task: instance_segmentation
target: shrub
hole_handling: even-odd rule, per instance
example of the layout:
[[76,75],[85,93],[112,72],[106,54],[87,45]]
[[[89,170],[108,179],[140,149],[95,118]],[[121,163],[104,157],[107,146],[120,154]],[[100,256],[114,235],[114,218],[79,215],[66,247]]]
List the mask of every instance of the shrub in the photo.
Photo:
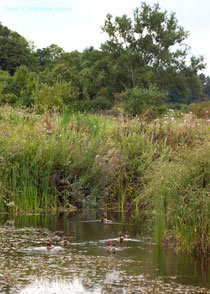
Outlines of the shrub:
[[199,118],[210,118],[210,101],[202,101],[204,102],[194,103],[189,106],[189,108],[193,113],[194,114]]
[[8,93],[10,94],[5,94],[4,93],[3,98],[1,102],[2,103],[6,103],[14,106],[15,105],[16,105],[18,101],[18,97],[14,94],[12,93]]
[[129,112],[133,115],[139,115],[144,111],[149,108],[155,108],[163,106],[167,95],[167,92],[159,90],[157,86],[153,85],[150,85],[148,89],[136,87],[131,89],[126,90],[123,95],[124,103],[125,110]]
[[105,97],[99,97],[97,98],[92,100],[88,100],[76,101],[70,104],[70,109],[75,110],[73,111],[90,112],[94,112],[98,110],[107,110],[112,108],[113,104],[112,102]]
[[185,113],[189,112],[189,106],[186,104],[172,103],[168,103],[166,104],[169,109],[177,110],[181,112],[181,113]]
[[54,86],[49,86],[45,84],[43,84],[36,88],[36,89],[33,94],[33,98],[35,102],[35,106],[36,105],[40,108],[50,108],[48,109],[55,107],[64,108],[66,104],[68,104],[71,100],[75,99],[75,94],[70,84],[68,83],[61,83],[57,82]]

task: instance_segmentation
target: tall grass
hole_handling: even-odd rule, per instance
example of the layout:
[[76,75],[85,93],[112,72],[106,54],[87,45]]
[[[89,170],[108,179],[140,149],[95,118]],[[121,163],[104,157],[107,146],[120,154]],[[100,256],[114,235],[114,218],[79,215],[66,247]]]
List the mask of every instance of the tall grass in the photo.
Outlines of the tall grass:
[[122,210],[134,210],[139,218],[151,217],[153,224],[156,243],[160,245],[167,240],[168,236],[172,236],[177,248],[189,251],[197,250],[203,254],[207,252],[207,244],[208,224],[207,217],[209,189],[209,144],[210,128],[208,120],[195,119],[192,115],[177,119],[172,111],[162,118],[149,123],[139,118],[129,119],[123,116],[113,117],[87,113],[75,113],[68,111],[62,113],[57,111],[40,114],[34,109],[13,108],[6,106],[0,108],[0,209],[10,211],[36,211],[44,208],[69,207],[73,205],[79,208],[93,208],[102,206]]
[[165,234],[167,226],[167,215],[168,203],[168,199],[167,194],[163,193],[165,192],[155,185],[154,186],[154,202],[155,222],[155,226],[154,230],[155,240],[157,245],[160,246],[162,245],[163,238]]

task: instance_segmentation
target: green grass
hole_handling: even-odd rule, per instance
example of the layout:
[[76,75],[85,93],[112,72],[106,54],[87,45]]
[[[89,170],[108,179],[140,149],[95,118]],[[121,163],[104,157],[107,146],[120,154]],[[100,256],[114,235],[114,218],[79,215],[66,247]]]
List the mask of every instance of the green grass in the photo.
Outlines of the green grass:
[[78,208],[100,208],[124,210],[133,210],[136,214],[136,218],[145,219],[150,217],[154,231],[154,237],[157,245],[166,245],[171,239],[178,249],[190,252],[195,251],[206,255],[208,243],[208,220],[210,164],[209,159],[210,126],[207,119],[198,119],[192,114],[177,118],[173,112],[157,120],[148,123],[140,118],[129,119],[123,116],[115,117],[87,113],[59,112],[46,112],[42,114],[37,114],[36,109],[24,109],[5,106],[0,108],[0,210],[9,212],[26,211],[36,211],[43,209],[62,207],[69,208],[72,204]]

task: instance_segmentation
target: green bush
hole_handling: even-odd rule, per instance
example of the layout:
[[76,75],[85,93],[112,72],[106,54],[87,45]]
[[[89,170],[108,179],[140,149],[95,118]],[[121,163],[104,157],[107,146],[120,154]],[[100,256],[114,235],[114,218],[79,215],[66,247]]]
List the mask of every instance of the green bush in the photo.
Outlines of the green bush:
[[194,114],[199,118],[210,118],[210,101],[202,101],[204,102],[194,103],[189,106],[189,108],[193,113]]
[[76,101],[70,104],[70,109],[74,111],[89,112],[94,112],[98,110],[104,110],[111,109],[113,105],[113,103],[105,97],[98,97],[98,98],[91,100]]
[[0,102],[5,103],[15,106],[13,105],[16,105],[18,102],[18,98],[15,94],[11,93],[9,94],[4,94],[3,97],[2,101]]
[[166,106],[170,109],[177,110],[182,113],[186,113],[189,112],[189,106],[187,104],[171,103],[167,103]]
[[49,86],[45,84],[43,84],[39,85],[33,93],[33,97],[36,106],[40,108],[49,108],[57,107],[61,108],[61,109],[65,107],[65,105],[69,104],[69,101],[74,100],[76,95],[73,90],[70,84],[68,83],[60,83],[58,82],[53,85],[55,86]]
[[123,95],[124,103],[124,107],[127,112],[129,112],[133,115],[139,115],[144,111],[149,108],[153,108],[155,109],[164,105],[164,102],[167,96],[167,92],[159,90],[158,86],[152,85],[151,85],[147,88],[149,89],[136,87],[131,89],[126,90]]

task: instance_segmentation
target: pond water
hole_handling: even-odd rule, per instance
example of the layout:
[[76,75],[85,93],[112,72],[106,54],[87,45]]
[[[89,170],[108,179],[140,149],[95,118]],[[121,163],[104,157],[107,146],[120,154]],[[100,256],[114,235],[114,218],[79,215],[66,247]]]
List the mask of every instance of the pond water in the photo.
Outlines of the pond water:
[[[142,223],[134,224],[127,218],[115,213],[109,215],[110,222],[103,224],[98,221],[102,213],[93,211],[87,211],[82,213],[69,213],[65,212],[34,215],[21,215],[17,216],[0,215],[0,293],[41,294],[90,293],[94,294],[109,293],[121,294],[128,293],[210,293],[208,281],[208,259],[200,259],[181,254],[177,254],[173,248],[158,248],[152,241],[152,231]],[[122,243],[117,243],[118,231],[129,231],[131,237]],[[106,240],[111,240],[116,246],[116,253],[106,253]],[[61,248],[60,241],[65,235],[69,243],[67,247]],[[45,249],[51,238],[56,248],[50,250]]]

